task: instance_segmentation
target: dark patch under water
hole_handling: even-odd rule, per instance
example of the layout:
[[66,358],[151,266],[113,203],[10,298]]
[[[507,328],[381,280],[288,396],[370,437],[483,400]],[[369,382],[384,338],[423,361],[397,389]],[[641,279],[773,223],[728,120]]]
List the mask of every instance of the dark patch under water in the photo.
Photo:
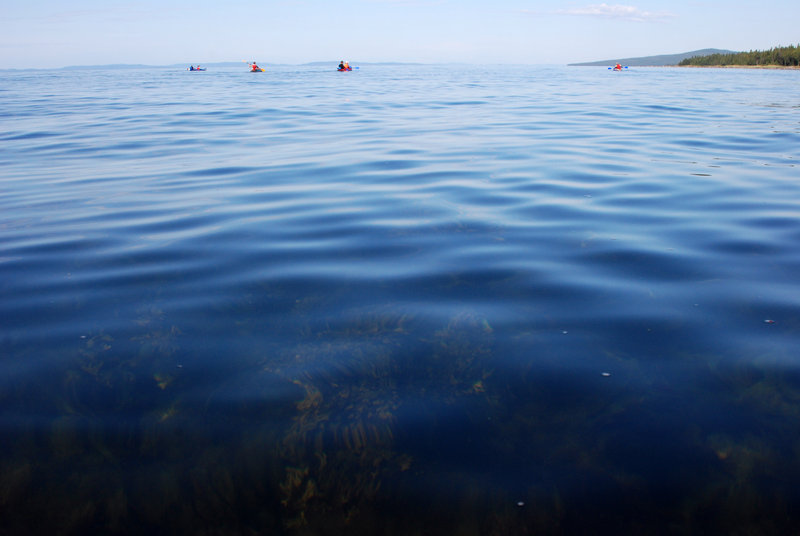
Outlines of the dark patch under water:
[[10,118],[0,154],[0,534],[541,534],[727,534],[791,533],[800,523],[799,348],[800,190],[796,167],[800,135],[795,72],[638,69],[616,74],[603,69],[491,67],[484,68],[376,66],[345,74],[310,68],[274,68],[256,79],[236,70],[216,72],[128,71],[123,86],[107,71],[5,72],[0,114]]

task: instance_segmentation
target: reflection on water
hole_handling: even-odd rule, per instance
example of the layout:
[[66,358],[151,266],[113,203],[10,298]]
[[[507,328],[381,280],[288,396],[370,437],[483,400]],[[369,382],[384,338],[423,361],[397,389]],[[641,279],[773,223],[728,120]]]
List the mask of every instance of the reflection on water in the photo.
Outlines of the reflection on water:
[[[605,70],[490,68],[486,78],[462,68],[372,68],[345,79],[310,69],[283,68],[254,80],[230,71],[189,78],[166,70],[131,72],[129,89],[112,86],[98,72],[2,73],[7,89],[0,111],[18,119],[0,151],[8,173],[1,183],[3,249],[0,253],[0,533],[405,534],[791,533],[798,524],[800,377],[797,366],[800,185],[793,179],[800,131],[795,108],[771,104],[787,98],[788,73],[634,70],[609,80]],[[42,94],[42,77],[55,77],[61,91]],[[180,92],[190,96],[184,103],[163,97]]]

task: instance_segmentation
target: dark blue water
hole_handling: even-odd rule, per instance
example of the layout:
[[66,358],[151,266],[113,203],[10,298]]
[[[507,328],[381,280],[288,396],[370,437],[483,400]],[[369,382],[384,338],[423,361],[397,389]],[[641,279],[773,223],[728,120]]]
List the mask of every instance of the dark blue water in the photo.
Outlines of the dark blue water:
[[197,73],[169,70],[0,71],[0,533],[294,534],[785,533],[800,524],[800,172],[800,82],[795,71],[566,68],[557,67],[365,66],[350,73],[307,67],[278,67],[253,75],[240,68]]

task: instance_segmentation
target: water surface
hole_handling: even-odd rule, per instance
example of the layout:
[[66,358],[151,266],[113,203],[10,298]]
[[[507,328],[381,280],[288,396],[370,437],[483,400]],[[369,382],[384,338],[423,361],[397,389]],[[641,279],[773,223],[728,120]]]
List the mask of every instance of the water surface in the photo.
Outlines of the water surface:
[[234,69],[194,72],[160,69],[0,72],[0,433],[0,532],[116,533],[439,534],[785,532],[798,524],[800,390],[800,180],[800,95],[796,71],[638,68],[616,73],[602,68],[366,65],[348,74],[315,67],[275,67],[257,75]]

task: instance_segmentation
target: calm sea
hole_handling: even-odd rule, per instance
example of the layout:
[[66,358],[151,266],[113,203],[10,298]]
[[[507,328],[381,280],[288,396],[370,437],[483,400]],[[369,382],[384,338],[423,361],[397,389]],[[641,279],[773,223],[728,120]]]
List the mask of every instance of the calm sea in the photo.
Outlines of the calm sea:
[[786,533],[800,525],[800,75],[795,71],[633,68],[617,73],[604,68],[366,65],[348,74],[321,67],[273,67],[253,75],[244,66],[195,73],[174,69],[4,71],[0,79],[0,534],[99,534],[658,534]]

